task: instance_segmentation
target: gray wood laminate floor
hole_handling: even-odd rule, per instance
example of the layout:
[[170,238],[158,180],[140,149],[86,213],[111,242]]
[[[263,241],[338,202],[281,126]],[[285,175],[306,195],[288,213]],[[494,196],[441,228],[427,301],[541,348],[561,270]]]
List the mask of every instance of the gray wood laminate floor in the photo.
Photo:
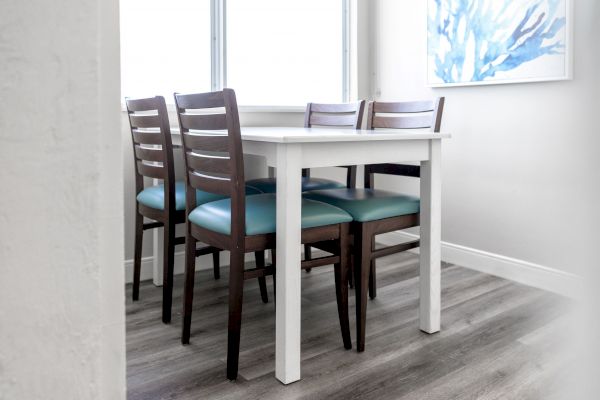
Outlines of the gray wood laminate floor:
[[[272,281],[268,277],[270,304],[262,304],[255,280],[247,281],[245,286],[239,379],[235,382],[226,381],[225,373],[227,318],[227,267],[222,267],[222,278],[215,282],[210,271],[197,272],[191,344],[184,347],[180,343],[182,276],[175,277],[174,319],[170,325],[163,325],[160,318],[161,290],[148,282],[142,283],[139,302],[131,302],[131,285],[127,286],[127,379],[129,399],[447,399],[557,399],[572,362],[561,349],[563,329],[570,303],[559,296],[452,265],[444,265],[442,277],[442,332],[429,336],[418,329],[418,257],[407,253],[378,260],[378,297],[368,303],[366,352],[360,354],[343,349],[336,309],[332,267],[323,267],[302,276],[302,380],[286,387],[274,379],[274,305],[272,301]],[[354,298],[351,290],[351,319],[354,339]]]

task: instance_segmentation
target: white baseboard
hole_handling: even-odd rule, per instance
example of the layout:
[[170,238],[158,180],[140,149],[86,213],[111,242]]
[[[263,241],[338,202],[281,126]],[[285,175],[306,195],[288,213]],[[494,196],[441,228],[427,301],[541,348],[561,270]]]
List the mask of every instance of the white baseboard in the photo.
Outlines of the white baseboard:
[[[148,280],[152,280],[153,276],[153,264],[154,256],[142,257],[141,272],[141,281]],[[185,262],[185,252],[175,252],[174,265],[174,275],[183,274]],[[212,268],[212,255],[197,257],[196,268],[198,270],[208,269]],[[130,284],[133,280],[133,259],[125,260],[125,282]],[[223,258],[223,254],[221,254],[221,262],[227,258]]]
[[[442,242],[442,259],[446,262],[534,287],[560,294],[569,297],[576,297],[581,293],[582,279],[577,275],[533,263],[446,242]],[[402,241],[418,239],[418,235],[405,232],[394,232],[386,236],[378,237],[378,241],[387,245],[397,243]],[[418,248],[410,251],[418,253]]]
[[[569,297],[576,297],[581,293],[582,279],[577,275],[525,261],[442,241],[442,259],[446,262],[534,287],[560,294]],[[418,235],[405,232],[394,232],[378,237],[378,241],[384,244],[389,245],[403,241],[418,239]],[[153,256],[142,258],[141,280],[151,280],[153,276]],[[175,252],[174,274],[182,274],[184,270],[184,252]],[[197,270],[212,269],[212,260],[211,255],[199,257],[197,264]],[[131,283],[133,275],[133,260],[125,260],[126,283]],[[221,255],[221,265],[227,265],[228,255],[224,251]],[[253,260],[253,256],[248,254],[249,260]],[[412,250],[412,252],[418,253],[418,249]]]
[[[153,256],[142,257],[141,270],[141,281],[153,279]],[[176,275],[184,273],[185,258],[185,251],[175,252],[174,267],[174,274]],[[196,258],[196,271],[212,269],[213,265],[212,260],[212,255],[205,255]],[[125,283],[133,283],[133,259],[129,259],[124,261],[125,271]],[[229,261],[229,254],[227,251],[223,251],[220,256],[221,266],[228,265]],[[251,253],[246,254],[246,261],[254,261],[254,255]],[[269,256],[267,252],[266,257],[269,261]]]

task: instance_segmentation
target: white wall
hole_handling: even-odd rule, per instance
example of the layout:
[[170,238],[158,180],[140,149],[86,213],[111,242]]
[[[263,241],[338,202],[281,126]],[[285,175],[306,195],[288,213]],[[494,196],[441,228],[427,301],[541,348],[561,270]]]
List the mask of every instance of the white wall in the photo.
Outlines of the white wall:
[[120,157],[119,96],[118,0],[71,0],[59,2],[26,0],[2,1],[0,21],[0,148],[2,193],[0,203],[0,399],[125,399],[125,342],[123,295],[122,166]]
[[[597,94],[597,66],[593,58],[598,46],[598,7],[595,0],[578,0],[575,5],[575,80],[566,82],[488,86],[463,88],[431,89],[425,87],[426,35],[426,8],[423,3],[407,0],[376,0],[374,4],[373,15],[374,97],[383,100],[425,99],[444,95],[447,101],[442,129],[454,135],[443,147],[443,240],[449,243],[562,271],[581,273],[585,266],[592,266],[592,249],[596,250],[599,237],[597,225],[599,221],[597,208],[598,184],[598,161]],[[383,185],[402,190],[416,191],[415,184],[383,179]]]

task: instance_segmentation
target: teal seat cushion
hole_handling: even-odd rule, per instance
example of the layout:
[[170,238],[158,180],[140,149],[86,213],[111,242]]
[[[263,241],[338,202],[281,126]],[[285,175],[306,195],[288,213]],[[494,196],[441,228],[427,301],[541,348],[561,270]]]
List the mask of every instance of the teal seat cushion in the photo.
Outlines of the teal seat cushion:
[[[325,189],[342,188],[346,187],[344,184],[331,180],[319,178],[310,178],[302,177],[302,192],[308,191]],[[276,193],[276,178],[263,178],[261,179],[256,179],[245,182],[249,185],[258,189],[264,193]]]
[[[260,194],[246,197],[246,235],[255,235],[272,233],[276,232],[276,194]],[[230,234],[231,224],[231,199],[225,199],[203,204],[192,211],[188,217],[189,221],[206,229],[223,234]],[[302,213],[301,222],[302,228],[310,228],[348,222],[352,221],[352,217],[346,212],[334,206],[316,201],[302,199]]]
[[364,222],[378,220],[393,217],[418,213],[420,210],[420,202],[419,198],[387,191],[372,189],[331,189],[312,191],[304,194],[304,198],[325,202],[340,208],[350,213],[355,221]]
[[[148,207],[161,210],[164,209],[164,186],[162,185],[151,186],[141,191],[137,196],[137,201]],[[175,184],[175,206],[176,210],[185,210],[185,182],[181,181],[177,181]],[[211,193],[199,190],[197,190],[196,193],[197,201],[197,205],[226,198],[226,196]],[[246,195],[252,195],[261,193],[258,189],[248,186],[246,186]]]

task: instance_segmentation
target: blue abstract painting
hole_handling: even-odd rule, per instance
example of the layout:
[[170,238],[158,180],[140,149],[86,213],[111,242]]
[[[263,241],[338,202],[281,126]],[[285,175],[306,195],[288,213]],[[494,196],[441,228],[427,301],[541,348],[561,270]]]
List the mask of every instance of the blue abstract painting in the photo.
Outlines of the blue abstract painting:
[[430,86],[443,86],[525,82],[566,79],[570,78],[570,56],[569,52],[570,6],[569,0],[428,0],[428,82]]

